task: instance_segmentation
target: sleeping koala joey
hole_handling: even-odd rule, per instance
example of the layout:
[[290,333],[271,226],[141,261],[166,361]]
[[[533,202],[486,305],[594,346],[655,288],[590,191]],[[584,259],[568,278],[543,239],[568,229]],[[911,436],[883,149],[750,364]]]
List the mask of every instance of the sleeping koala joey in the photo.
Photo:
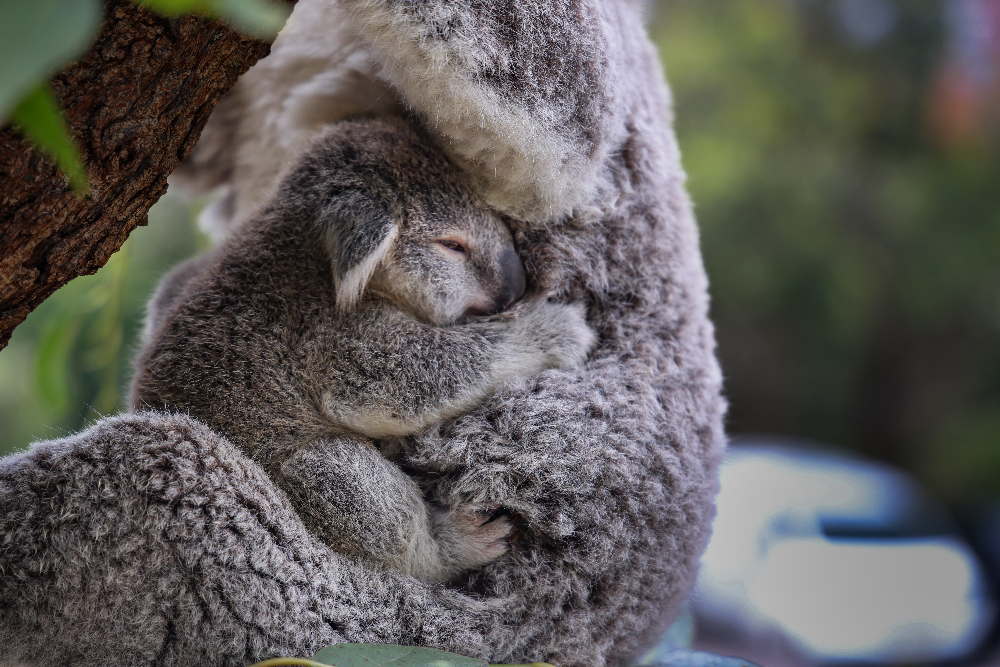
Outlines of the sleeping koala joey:
[[435,508],[428,505],[414,482],[374,447],[371,438],[387,449],[405,437],[469,411],[506,380],[582,363],[596,342],[581,306],[534,300],[511,306],[526,290],[525,274],[505,223],[472,194],[458,170],[425,138],[400,119],[342,121],[323,133],[291,168],[273,200],[215,251],[178,267],[164,280],[152,301],[132,394],[133,407],[182,411],[210,425],[259,462],[285,491],[309,528],[334,549],[430,581],[443,581],[504,554],[512,523],[479,507]]

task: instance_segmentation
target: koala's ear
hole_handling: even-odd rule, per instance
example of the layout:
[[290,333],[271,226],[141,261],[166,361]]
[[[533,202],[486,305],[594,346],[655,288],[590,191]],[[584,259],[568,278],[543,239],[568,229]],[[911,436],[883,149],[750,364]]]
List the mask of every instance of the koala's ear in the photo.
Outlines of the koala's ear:
[[399,234],[398,224],[387,211],[373,211],[371,207],[364,207],[361,211],[355,210],[332,215],[325,239],[328,251],[331,258],[338,308],[342,311],[350,311],[359,300],[376,268],[383,262]]

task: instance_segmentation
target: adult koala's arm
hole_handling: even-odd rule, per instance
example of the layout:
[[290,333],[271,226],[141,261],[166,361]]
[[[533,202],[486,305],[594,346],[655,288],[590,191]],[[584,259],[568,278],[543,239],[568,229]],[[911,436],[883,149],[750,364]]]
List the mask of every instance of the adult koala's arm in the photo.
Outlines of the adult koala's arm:
[[467,580],[468,590],[514,596],[496,662],[544,660],[562,665],[628,665],[674,617],[687,596],[710,531],[718,461],[723,449],[721,378],[714,356],[713,330],[707,318],[706,288],[693,223],[679,174],[664,145],[649,144],[647,135],[635,134],[612,167],[621,189],[615,207],[606,207],[597,220],[581,217],[549,233],[522,230],[523,238],[532,240],[526,262],[549,268],[542,280],[570,299],[587,299],[592,324],[602,342],[584,369],[552,371],[498,391],[485,405],[444,428],[418,437],[408,464],[429,474],[425,485],[442,506],[502,504],[523,517],[522,538],[513,544],[510,554]]
[[484,656],[490,653],[481,628],[497,623],[487,604],[370,567],[334,552],[309,534],[285,497],[261,469],[227,441],[190,417],[149,412],[105,419],[77,436],[36,444],[30,451],[0,459],[0,665],[63,667],[67,665],[147,665],[189,667],[199,665],[243,667],[268,656],[310,656],[321,647],[341,641],[432,645]]

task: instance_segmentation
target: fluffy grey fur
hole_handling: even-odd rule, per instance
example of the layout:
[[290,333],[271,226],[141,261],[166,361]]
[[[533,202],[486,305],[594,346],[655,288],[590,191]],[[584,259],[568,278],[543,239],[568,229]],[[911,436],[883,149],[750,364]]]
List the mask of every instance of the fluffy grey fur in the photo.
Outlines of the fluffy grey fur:
[[139,357],[132,393],[134,407],[187,413],[227,438],[268,471],[312,530],[337,550],[428,580],[446,580],[461,570],[485,564],[505,552],[510,526],[507,518],[482,516],[477,507],[452,507],[430,513],[415,482],[373,450],[373,443],[355,437],[389,438],[412,435],[471,410],[505,381],[583,361],[595,342],[580,309],[541,301],[524,304],[503,317],[469,322],[467,316],[499,313],[525,290],[525,275],[506,226],[471,194],[458,171],[430,143],[401,120],[377,119],[338,123],[330,129],[301,157],[271,204],[214,253],[182,265],[167,278],[151,305],[149,339]]
[[[607,181],[606,159],[626,141],[634,95],[663,92],[657,65],[642,53],[649,44],[639,23],[640,3],[636,0],[557,2],[539,0],[470,2],[457,0],[302,0],[274,44],[271,55],[246,74],[219,104],[194,151],[173,175],[171,183],[200,191],[223,185],[227,195],[208,211],[209,225],[216,232],[246,220],[273,192],[279,178],[307,141],[329,123],[358,113],[393,114],[407,107],[416,112],[460,164],[478,179],[478,187],[493,207],[533,220],[558,221],[581,205],[614,193],[614,184]],[[656,90],[642,89],[648,81]]]
[[[690,587],[710,526],[717,463],[723,447],[722,402],[697,236],[667,113],[668,101],[655,54],[644,33],[638,5],[630,1],[356,0],[330,8],[326,2],[301,0],[295,14],[310,6],[315,68],[283,69],[280,55],[296,49],[275,45],[269,78],[303,82],[287,99],[291,108],[260,107],[247,95],[263,147],[281,136],[309,135],[311,101],[350,98],[343,81],[364,80],[363,90],[392,90],[391,106],[406,103],[451,156],[474,176],[492,205],[516,215],[511,228],[537,295],[561,302],[583,302],[601,343],[584,366],[550,371],[506,384],[472,412],[411,438],[402,465],[440,507],[507,507],[521,516],[521,537],[505,555],[444,589],[334,551],[312,536],[267,475],[227,440],[188,417],[146,413],[107,420],[76,437],[44,444],[0,463],[0,647],[8,664],[87,664],[238,665],[277,654],[303,655],[337,640],[423,644],[502,662],[545,660],[566,666],[628,665],[674,617]],[[323,78],[324,33],[348,53]],[[205,164],[213,174],[239,172],[220,152]],[[342,62],[352,63],[351,77],[335,76]]]

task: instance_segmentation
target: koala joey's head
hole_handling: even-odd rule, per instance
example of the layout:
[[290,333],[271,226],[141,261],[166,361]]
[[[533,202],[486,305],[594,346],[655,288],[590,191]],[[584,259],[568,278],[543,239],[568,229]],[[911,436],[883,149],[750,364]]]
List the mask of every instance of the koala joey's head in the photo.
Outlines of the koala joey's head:
[[321,170],[324,177],[311,182],[325,190],[318,212],[326,248],[331,256],[338,308],[348,312],[365,293],[388,300],[417,318],[435,325],[448,325],[466,316],[491,314],[502,311],[521,296],[525,289],[525,270],[514,248],[511,233],[500,217],[482,204],[465,183],[463,175],[429,140],[398,118],[341,122],[319,140],[313,153],[312,168]]

